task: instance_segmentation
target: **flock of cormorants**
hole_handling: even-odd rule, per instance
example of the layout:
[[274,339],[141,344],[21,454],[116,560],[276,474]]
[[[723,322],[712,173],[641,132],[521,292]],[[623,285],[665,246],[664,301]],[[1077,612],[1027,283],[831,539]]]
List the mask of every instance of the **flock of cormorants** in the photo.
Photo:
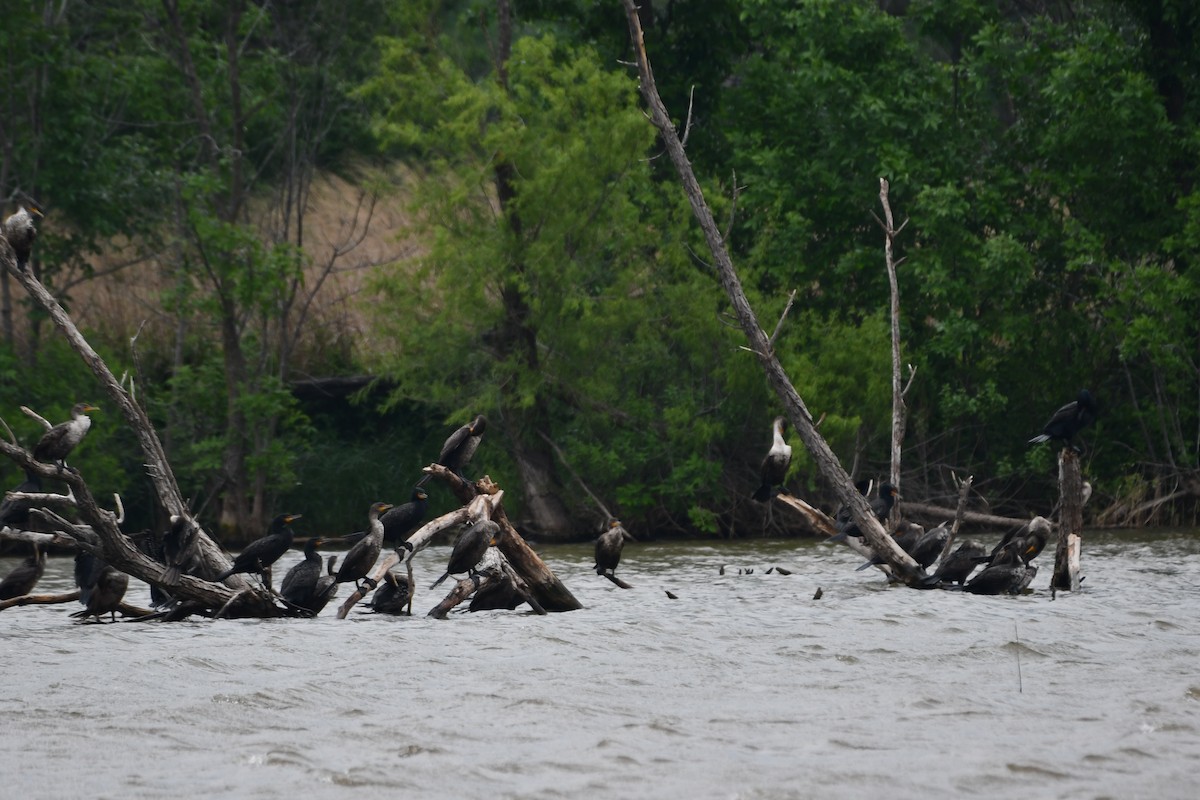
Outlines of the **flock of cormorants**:
[[[396,506],[383,502],[373,503],[368,512],[368,530],[339,537],[311,537],[304,544],[304,559],[287,571],[277,596],[296,609],[313,614],[320,612],[337,592],[338,583],[354,583],[359,590],[377,589],[371,608],[391,614],[412,602],[408,576],[389,570],[378,588],[369,576],[386,544],[401,548],[426,516],[428,495],[424,487],[428,473],[414,487],[409,502]],[[150,588],[156,607],[172,603],[171,592],[183,574],[195,574],[218,583],[237,573],[258,575],[271,592],[271,568],[296,543],[292,524],[302,515],[284,512],[272,519],[264,536],[249,543],[225,570],[209,577],[204,574],[195,547],[199,529],[191,517],[175,515],[161,537],[145,535],[135,538],[140,549],[166,566],[160,580]],[[115,618],[128,584],[128,576],[111,567],[98,556],[81,548],[76,557],[75,577],[85,609],[76,616],[97,618],[108,612]],[[89,413],[99,409],[85,402],[73,406],[70,420],[50,428],[32,449],[35,459],[65,468],[65,458],[82,441],[90,426]],[[455,544],[445,573],[434,583],[434,587],[453,574],[470,574],[501,531],[496,523],[486,520],[467,526]],[[436,461],[466,482],[464,471],[479,446],[487,419],[481,414],[448,436]],[[33,544],[32,553],[0,582],[0,602],[31,593],[44,571],[46,554]],[[0,528],[29,529],[31,501],[7,497],[0,507]],[[336,555],[324,563],[318,549],[332,541],[351,545],[335,573]],[[17,492],[42,493],[42,478],[27,469],[25,481],[13,489]]]
[[[398,506],[378,501],[369,508],[367,531],[334,538],[312,537],[305,542],[304,559],[292,567],[282,580],[279,596],[293,607],[316,615],[335,596],[340,583],[354,583],[359,590],[376,589],[371,608],[384,613],[401,613],[406,606],[411,610],[411,577],[389,569],[378,588],[369,576],[385,545],[400,548],[423,520],[427,510],[426,475],[418,481],[408,502]],[[991,551],[975,539],[966,539],[940,563],[935,572],[918,582],[919,588],[956,588],[975,594],[1016,594],[1028,587],[1038,569],[1031,561],[1044,549],[1051,530],[1050,521],[1037,516],[1023,527],[1005,535]],[[151,588],[156,603],[170,603],[170,592],[183,574],[199,570],[194,547],[199,528],[189,517],[173,515],[169,529],[158,539],[141,537],[142,548],[166,566],[160,582]],[[82,548],[76,557],[75,577],[85,609],[73,616],[98,618],[107,613],[114,617],[128,585],[128,576]],[[271,591],[271,567],[296,543],[291,524],[302,516],[286,512],[273,518],[265,535],[247,545],[213,581],[220,582],[237,573],[258,574]],[[47,430],[31,451],[37,460],[65,468],[65,459],[87,434],[95,406],[80,402],[72,408],[70,419]],[[430,587],[436,587],[452,574],[471,573],[500,533],[497,523],[486,520],[467,526],[454,545],[445,571]],[[1057,439],[1074,448],[1073,437],[1096,418],[1097,406],[1089,391],[1081,390],[1075,400],[1058,409],[1031,443]],[[760,468],[761,485],[752,496],[763,503],[781,491],[790,464],[791,448],[786,441],[787,420],[778,416],[772,423],[772,444]],[[913,523],[902,523],[893,535],[896,544],[925,570],[937,562],[947,543],[950,529],[944,524],[928,531]],[[448,436],[436,461],[465,481],[463,470],[479,447],[487,419],[480,415]],[[628,589],[615,575],[625,541],[636,540],[613,518],[595,543],[595,572]],[[33,544],[31,554],[0,581],[0,602],[30,593],[45,570],[45,553]],[[0,527],[27,528],[31,502],[7,497],[0,506]],[[899,495],[897,486],[884,482],[868,503],[874,516],[885,526]],[[830,543],[864,535],[845,506],[833,516],[836,532]],[[337,555],[323,561],[318,549],[331,541],[351,544],[335,573]],[[34,493],[43,491],[40,476],[26,470],[26,479],[14,491]],[[876,555],[858,568],[863,569],[884,562]],[[864,496],[870,492],[870,481],[857,484]]]

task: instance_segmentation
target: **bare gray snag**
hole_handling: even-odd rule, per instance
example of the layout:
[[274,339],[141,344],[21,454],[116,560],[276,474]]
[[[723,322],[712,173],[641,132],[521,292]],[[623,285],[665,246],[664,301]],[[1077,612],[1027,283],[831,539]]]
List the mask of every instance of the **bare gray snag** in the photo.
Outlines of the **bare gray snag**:
[[921,572],[915,561],[898,547],[872,514],[866,498],[860,494],[828,445],[816,430],[810,413],[776,357],[769,339],[758,322],[743,290],[729,254],[669,115],[657,91],[634,0],[623,0],[639,72],[641,92],[649,109],[650,119],[659,132],[703,232],[723,287],[733,306],[735,314],[772,387],[780,399],[795,429],[825,478],[833,488],[840,501],[848,507],[872,548],[900,575],[910,576],[907,581],[918,579]]

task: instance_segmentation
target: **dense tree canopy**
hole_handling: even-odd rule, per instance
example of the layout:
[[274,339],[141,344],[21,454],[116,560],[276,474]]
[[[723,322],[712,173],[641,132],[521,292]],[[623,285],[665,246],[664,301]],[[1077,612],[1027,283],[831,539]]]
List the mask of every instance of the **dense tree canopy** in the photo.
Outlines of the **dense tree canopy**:
[[[403,498],[450,428],[481,411],[492,423],[474,468],[502,481],[530,529],[552,537],[593,535],[606,511],[635,531],[743,534],[788,524],[747,499],[777,411],[751,355],[744,353],[687,208],[640,106],[621,5],[570,0],[423,0],[413,3],[173,3],[10,4],[0,38],[7,77],[0,98],[0,196],[46,207],[34,267],[114,361],[135,375],[193,501],[231,536],[248,535],[284,503],[323,529],[358,527],[370,501]],[[1200,301],[1196,10],[1178,0],[990,3],[964,0],[711,0],[640,4],[649,54],[761,318],[774,321],[794,288],[798,293],[776,345],[841,460],[861,478],[886,473],[890,420],[887,280],[876,210],[879,177],[890,179],[892,206],[908,224],[898,241],[904,361],[914,366],[903,480],[906,499],[949,497],[950,472],[969,473],[994,510],[1047,512],[1053,499],[1053,452],[1026,444],[1056,407],[1087,386],[1101,401],[1100,421],[1085,434],[1084,473],[1097,487],[1091,518],[1110,523],[1191,522],[1200,506]],[[26,441],[37,432],[15,409],[25,403],[52,417],[93,389],[0,275],[0,413]],[[98,424],[79,461],[134,500],[146,494],[119,432]],[[317,397],[294,387],[340,373],[381,379],[357,398]],[[337,174],[342,232],[316,224],[315,185]],[[799,451],[788,486],[820,502],[825,489]],[[353,244],[404,238],[404,256],[357,256]],[[350,267],[371,277],[352,290],[334,280]],[[374,208],[391,209],[400,223],[371,229]],[[104,302],[119,294],[136,296],[136,313]]]

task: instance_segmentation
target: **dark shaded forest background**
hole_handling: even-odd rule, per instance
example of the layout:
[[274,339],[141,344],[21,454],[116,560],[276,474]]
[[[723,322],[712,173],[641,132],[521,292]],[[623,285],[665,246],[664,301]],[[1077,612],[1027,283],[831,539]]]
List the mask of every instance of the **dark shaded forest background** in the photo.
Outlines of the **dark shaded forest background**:
[[[256,535],[277,511],[301,512],[312,531],[341,533],[359,527],[372,500],[402,501],[449,431],[481,411],[491,423],[470,474],[492,474],[528,533],[544,537],[593,537],[603,519],[574,474],[637,534],[728,536],[790,533],[792,521],[750,500],[777,406],[738,331],[674,175],[640,106],[623,11],[616,1],[133,2],[5,2],[0,37],[0,197],[35,200],[46,212],[32,265],[118,374],[126,371],[160,430],[186,496],[229,545]],[[902,484],[905,499],[953,504],[952,474],[975,476],[974,507],[1002,514],[1048,513],[1057,493],[1054,450],[1026,445],[1052,411],[1087,386],[1100,401],[1101,419],[1084,434],[1084,473],[1096,489],[1086,519],[1110,525],[1196,524],[1200,498],[1200,160],[1200,10],[1188,1],[643,0],[641,16],[659,87],[679,124],[760,319],[773,326],[793,289],[798,293],[776,347],[826,437],[856,478],[886,475],[891,421],[888,293],[878,212],[878,178],[890,180],[892,209],[909,222],[898,242],[904,362],[914,366]],[[61,420],[76,400],[100,401],[91,377],[8,275],[0,276],[0,414],[27,444],[41,431],[18,406]],[[160,525],[135,445],[114,414],[101,413],[73,462],[99,491],[121,491],[133,526]],[[832,498],[797,443],[789,489],[826,507]],[[21,478],[7,462],[0,469],[5,487]]]

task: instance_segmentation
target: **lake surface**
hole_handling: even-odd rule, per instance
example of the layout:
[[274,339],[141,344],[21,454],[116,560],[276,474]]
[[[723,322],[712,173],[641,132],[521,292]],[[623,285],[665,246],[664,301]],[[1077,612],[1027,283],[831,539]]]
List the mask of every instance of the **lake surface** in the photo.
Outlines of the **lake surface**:
[[[1041,556],[1032,595],[996,598],[886,586],[878,571],[853,572],[860,559],[847,548],[793,540],[628,544],[618,574],[635,587],[624,591],[592,573],[591,546],[542,546],[541,554],[587,608],[541,618],[519,611],[456,613],[443,622],[422,617],[443,595],[423,590],[443,569],[450,548],[432,546],[413,559],[419,588],[412,619],[357,613],[339,622],[335,607],[349,590],[314,620],[81,624],[67,617],[79,604],[16,608],[0,613],[3,729],[0,733],[0,796],[18,798],[296,798],[484,796],[522,798],[895,798],[969,794],[992,798],[1189,798],[1200,797],[1200,535],[1097,533],[1084,538],[1084,591],[1049,596],[1052,548]],[[53,559],[38,592],[73,589],[70,559]],[[148,605],[148,587],[134,581],[127,600]],[[793,574],[765,573],[777,565]]]

